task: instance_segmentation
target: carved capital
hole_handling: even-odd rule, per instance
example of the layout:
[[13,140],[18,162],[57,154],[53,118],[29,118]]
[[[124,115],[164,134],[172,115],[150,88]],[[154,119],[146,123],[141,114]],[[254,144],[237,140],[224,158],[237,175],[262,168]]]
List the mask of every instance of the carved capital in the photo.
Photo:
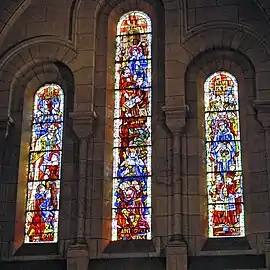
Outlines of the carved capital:
[[253,103],[253,105],[257,113],[257,118],[259,122],[260,122],[264,129],[270,129],[270,100],[255,100]]
[[166,106],[162,107],[163,111],[165,112],[166,120],[166,124],[169,129],[172,133],[172,134],[176,133],[180,133],[184,131],[183,130],[186,124],[186,117],[188,110],[188,106],[186,105],[182,106]]
[[15,123],[13,119],[9,116],[5,116],[7,117],[0,117],[0,133],[1,139],[7,138],[10,132],[12,127],[14,127]]
[[3,131],[1,130],[6,130],[9,119],[8,116],[6,117],[0,117],[0,130]]
[[96,120],[97,116],[95,112],[96,111],[89,111],[85,112],[72,112],[68,115],[72,118],[73,122],[73,129],[75,133],[79,139],[85,139],[89,137],[93,134],[94,130],[93,128],[95,120]]

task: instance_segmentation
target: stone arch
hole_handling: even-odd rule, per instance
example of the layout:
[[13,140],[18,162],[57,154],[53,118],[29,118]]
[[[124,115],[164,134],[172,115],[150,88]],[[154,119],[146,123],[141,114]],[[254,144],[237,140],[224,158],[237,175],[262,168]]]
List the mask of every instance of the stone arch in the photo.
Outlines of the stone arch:
[[[250,226],[253,215],[251,208],[251,200],[248,199],[252,191],[252,177],[256,169],[251,168],[250,165],[254,159],[258,159],[263,163],[264,144],[263,141],[264,136],[256,119],[253,106],[253,102],[256,98],[255,79],[255,69],[250,60],[244,55],[236,51],[225,49],[211,49],[198,55],[188,66],[185,76],[185,80],[186,90],[185,95],[186,103],[189,107],[189,113],[187,119],[186,133],[190,135],[187,138],[187,163],[191,162],[192,166],[187,166],[187,195],[194,200],[187,199],[188,202],[186,211],[190,216],[185,216],[185,222],[187,225],[187,235],[191,235],[191,238],[199,243],[198,247],[192,247],[192,239],[190,244],[191,252],[196,253],[200,252],[207,238],[207,230],[205,200],[206,196],[205,175],[204,168],[201,168],[201,164],[205,164],[204,145],[203,141],[204,135],[203,129],[204,125],[203,115],[203,85],[208,76],[217,71],[223,70],[229,72],[237,78],[239,85],[240,116],[242,151],[242,155],[244,178],[244,193],[246,209],[245,213],[246,219],[246,235],[253,249],[257,248],[255,242],[253,233],[257,230]],[[256,140],[258,143],[254,154],[252,148]],[[266,181],[265,174],[261,176]],[[194,226],[195,222],[199,226]],[[267,219],[265,222],[269,224]],[[268,225],[265,228],[266,231]]]
[[[1,8],[0,17],[4,20],[4,24],[0,28],[1,38],[0,45],[0,49],[9,31],[18,19],[31,4],[31,0],[23,0],[18,4],[12,3],[8,2],[8,1],[2,4],[1,3]],[[5,4],[9,5],[5,8],[4,6]]]
[[[105,7],[107,7],[108,11],[118,5],[121,4],[122,0],[116,0],[108,2],[103,0],[100,0],[96,3],[83,0],[73,0],[71,10],[70,18],[71,18],[69,27],[70,39],[73,40],[75,39],[77,34],[82,32],[82,28],[80,28],[84,26],[80,23],[80,19],[96,20],[97,17],[101,10]],[[149,0],[148,3],[154,6],[158,3],[158,5],[162,5],[164,3],[169,2],[168,0],[164,1],[157,1]],[[143,5],[138,2],[145,2],[143,1],[129,1],[127,5],[129,5],[131,10],[132,9],[132,5],[138,5],[136,4]]]
[[269,76],[270,67],[269,56],[270,51],[268,47],[265,39],[248,27],[230,23],[224,23],[215,25],[210,24],[207,26],[198,27],[198,29],[187,36],[183,45],[183,46],[194,58],[204,51],[212,49],[212,48],[219,49],[223,48],[238,51],[248,57],[254,67],[256,75],[256,94],[258,99],[267,94],[263,91],[269,87],[265,83],[267,76]]
[[268,24],[270,24],[270,17],[268,12],[266,11],[269,10],[269,4],[267,0],[254,0],[254,1],[261,11],[264,17]]
[[[10,252],[23,252],[24,226],[25,192],[27,177],[28,160],[29,146],[31,135],[31,119],[33,100],[35,92],[42,86],[47,83],[55,83],[60,85],[64,91],[65,95],[65,125],[63,139],[63,146],[61,196],[60,201],[64,201],[64,197],[70,196],[65,204],[60,204],[60,220],[58,249],[62,252],[66,243],[63,239],[69,239],[73,232],[75,226],[71,224],[72,220],[70,215],[72,204],[76,198],[71,198],[76,192],[71,194],[71,189],[76,191],[77,185],[73,183],[75,176],[75,165],[78,161],[76,158],[76,140],[72,130],[71,124],[68,120],[68,114],[73,111],[75,86],[73,74],[69,67],[63,62],[42,57],[34,57],[26,64],[17,70],[13,70],[14,73],[9,69],[10,61],[14,61],[18,55],[16,56],[8,61],[8,65],[4,65],[6,71],[13,75],[9,85],[10,89],[10,93],[8,113],[15,123],[6,140],[6,145],[4,150],[4,165],[2,175],[10,175],[9,181],[17,186],[17,197],[9,199],[15,202],[13,212],[15,212],[13,225],[15,226],[12,233],[15,237],[9,236],[13,241],[9,247]],[[19,165],[14,167],[14,163]],[[37,44],[38,47],[43,44]],[[60,221],[64,219],[65,223]]]
[[[62,62],[67,65],[71,66],[75,62],[77,54],[72,45],[63,40],[57,38],[52,36],[44,36],[27,40],[19,44],[10,50],[2,57],[0,65],[1,72],[0,73],[1,82],[0,85],[0,95],[4,97],[6,100],[5,104],[7,104],[7,115],[9,112],[8,104],[10,103],[10,91],[12,91],[12,85],[16,82],[17,78],[21,78],[21,74],[26,74],[26,70],[29,73],[32,68],[37,64],[43,61],[51,61],[53,62],[58,61]],[[37,75],[37,81],[39,78]],[[38,76],[42,76],[41,74]]]

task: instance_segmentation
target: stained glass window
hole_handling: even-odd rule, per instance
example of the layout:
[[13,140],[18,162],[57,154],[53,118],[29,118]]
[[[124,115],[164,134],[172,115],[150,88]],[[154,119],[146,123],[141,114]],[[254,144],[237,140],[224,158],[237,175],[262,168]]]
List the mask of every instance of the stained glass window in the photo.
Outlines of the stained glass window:
[[32,132],[29,157],[29,163],[27,185],[26,215],[25,228],[25,243],[52,243],[57,242],[58,232],[59,203],[61,171],[62,144],[63,126],[64,98],[63,91],[60,86],[53,84],[49,84],[40,88],[36,93],[34,98],[32,122]]
[[122,16],[119,21],[117,27],[115,69],[115,94],[114,117],[114,137],[113,160],[113,198],[112,221],[112,240],[151,239],[151,153],[152,149],[151,144],[151,41],[152,37],[151,32],[151,20],[145,13],[137,11],[132,11]]
[[238,88],[238,84],[236,78],[227,72],[221,71],[213,74],[207,79],[204,85],[205,131],[206,157],[206,171],[208,202],[208,229],[209,237],[241,237],[245,235],[244,218],[243,191],[240,131]]

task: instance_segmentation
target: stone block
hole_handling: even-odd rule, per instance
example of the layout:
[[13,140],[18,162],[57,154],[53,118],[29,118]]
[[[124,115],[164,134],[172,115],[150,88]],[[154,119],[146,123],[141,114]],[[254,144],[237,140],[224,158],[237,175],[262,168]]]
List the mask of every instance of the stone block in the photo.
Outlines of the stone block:
[[185,243],[172,243],[168,245],[166,249],[166,270],[177,270],[181,269],[184,270],[188,269],[187,254],[187,248]]
[[155,214],[158,216],[166,216],[167,214],[167,197],[156,197],[152,199],[152,203],[154,208],[155,208]]
[[204,1],[198,0],[190,0],[188,3],[188,8],[196,8],[200,7],[215,6],[217,5],[216,0],[208,0]]
[[196,11],[196,24],[199,24],[209,22],[226,20],[227,21],[236,21],[238,17],[238,10],[237,6],[228,6],[220,7],[214,6],[216,7],[207,7],[197,8]]
[[207,220],[206,217],[204,217],[200,215],[189,215],[189,235],[197,235],[195,236],[202,235],[204,233],[206,221]]
[[87,270],[88,268],[89,260],[89,256],[88,247],[84,245],[71,245],[68,250],[67,253],[67,270]]

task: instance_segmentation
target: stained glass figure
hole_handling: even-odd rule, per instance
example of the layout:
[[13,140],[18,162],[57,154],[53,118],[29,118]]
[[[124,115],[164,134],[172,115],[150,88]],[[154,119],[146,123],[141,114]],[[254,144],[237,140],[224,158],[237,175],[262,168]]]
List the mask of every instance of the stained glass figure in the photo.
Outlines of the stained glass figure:
[[151,30],[151,20],[145,13],[137,11],[132,11],[122,16],[117,25],[115,68],[115,95],[114,118],[113,181],[112,240],[151,239],[151,125]]
[[204,85],[205,132],[206,146],[206,171],[208,202],[208,227],[209,237],[241,237],[245,235],[244,216],[243,193],[240,132],[239,113],[238,84],[236,78],[227,72],[221,71],[213,74],[207,79]]
[[53,84],[49,84],[40,88],[36,93],[34,99],[32,122],[32,133],[29,157],[29,161],[27,189],[26,214],[24,243],[52,243],[57,242],[58,232],[59,199],[60,193],[61,166],[62,150],[63,123],[64,101],[64,96],[63,91],[60,86]]

